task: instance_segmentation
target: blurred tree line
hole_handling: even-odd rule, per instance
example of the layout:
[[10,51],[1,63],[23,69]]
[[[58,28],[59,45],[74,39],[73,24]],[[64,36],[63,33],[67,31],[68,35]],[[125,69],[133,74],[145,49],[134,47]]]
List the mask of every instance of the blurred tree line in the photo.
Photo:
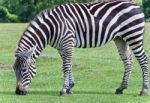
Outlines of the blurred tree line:
[[[37,14],[42,10],[47,8],[51,8],[56,7],[54,6],[65,3],[83,2],[81,3],[85,2],[96,1],[94,0],[0,0],[0,22],[27,22],[34,18],[36,14]],[[143,0],[143,8],[145,9],[143,9],[146,15],[146,18],[150,17],[150,0]]]
[[150,18],[150,0],[142,0],[143,5],[142,6],[144,12],[147,19]]

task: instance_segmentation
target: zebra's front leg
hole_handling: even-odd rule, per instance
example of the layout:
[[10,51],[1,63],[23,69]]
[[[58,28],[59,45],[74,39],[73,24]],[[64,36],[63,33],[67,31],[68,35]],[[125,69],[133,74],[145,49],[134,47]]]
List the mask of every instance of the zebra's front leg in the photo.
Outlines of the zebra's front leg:
[[124,70],[124,75],[120,86],[119,87],[118,89],[117,87],[115,94],[123,94],[123,90],[127,88],[128,87],[128,83],[129,77],[131,73],[131,67],[132,61],[132,57],[130,52],[129,47],[126,42],[124,42],[122,38],[118,37],[114,40],[114,41],[116,45],[120,56],[123,62],[125,71]]
[[[75,85],[73,76],[72,67],[71,68],[69,74],[69,88],[67,90],[67,94],[72,94],[72,89],[74,86]],[[72,66],[72,65],[71,64],[71,66]]]
[[64,79],[64,83],[62,88],[60,92],[60,96],[62,96],[67,95],[71,93],[71,89],[72,89],[74,85],[74,81],[73,77],[72,73],[73,75],[72,70],[72,63],[71,65],[72,55],[73,47],[69,47],[69,45],[67,48],[59,50],[60,55],[63,61],[63,69]]

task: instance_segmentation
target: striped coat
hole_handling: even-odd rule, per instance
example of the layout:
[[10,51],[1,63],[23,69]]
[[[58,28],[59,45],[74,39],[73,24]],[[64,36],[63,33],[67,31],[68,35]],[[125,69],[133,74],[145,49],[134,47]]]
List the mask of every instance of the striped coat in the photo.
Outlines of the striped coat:
[[[24,32],[18,44],[16,52],[16,56],[17,58],[15,63],[14,68],[18,76],[22,70],[25,64],[30,66],[26,66],[25,68],[30,71],[27,73],[22,72],[23,76],[22,77],[24,82],[20,81],[20,78],[17,82],[16,91],[17,94],[25,94],[26,89],[35,75],[36,71],[34,63],[35,63],[36,59],[47,45],[50,45],[58,50],[63,61],[64,84],[62,89],[60,93],[62,95],[66,95],[70,93],[71,89],[74,85],[74,81],[72,73],[72,62],[71,64],[72,57],[73,47],[84,48],[91,48],[98,47],[107,43],[113,40],[117,47],[121,58],[124,64],[125,70],[122,82],[120,86],[116,91],[117,94],[122,94],[123,90],[127,88],[128,84],[129,75],[131,71],[131,54],[128,47],[130,47],[141,66],[143,73],[143,88],[139,95],[146,95],[149,83],[148,82],[148,75],[147,58],[143,49],[143,42],[144,24],[145,26],[144,18],[144,14],[137,5],[131,2],[125,1],[120,1],[116,0],[116,1],[97,3],[64,4],[56,7],[52,9],[48,9],[43,11],[32,21]],[[26,88],[23,90],[19,89],[21,88]],[[20,72],[17,72],[18,69]],[[26,78],[28,74],[28,78]]]

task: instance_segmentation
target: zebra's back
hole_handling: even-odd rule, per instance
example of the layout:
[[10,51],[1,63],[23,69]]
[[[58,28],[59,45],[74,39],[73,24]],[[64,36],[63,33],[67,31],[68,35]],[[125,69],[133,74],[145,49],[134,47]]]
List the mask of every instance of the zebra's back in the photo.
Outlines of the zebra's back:
[[[61,22],[65,22],[70,31],[72,31],[72,34],[74,34],[75,42],[75,47],[84,47],[82,48],[91,47],[95,47],[100,46],[114,39],[114,37],[123,35],[121,32],[135,26],[139,24],[144,23],[144,15],[142,11],[140,10],[138,6],[130,2],[120,1],[116,1],[112,2],[104,3],[100,3],[74,4],[65,4],[57,7],[52,10],[52,12],[57,12],[57,15],[54,16],[60,16],[56,18],[63,18]],[[140,26],[143,27],[143,24]]]

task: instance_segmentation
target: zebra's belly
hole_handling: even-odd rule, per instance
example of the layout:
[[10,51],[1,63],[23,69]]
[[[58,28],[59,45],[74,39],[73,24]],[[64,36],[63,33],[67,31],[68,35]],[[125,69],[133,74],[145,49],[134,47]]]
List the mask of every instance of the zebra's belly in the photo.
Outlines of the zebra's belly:
[[[91,37],[87,39],[88,38],[81,38],[81,39],[76,37],[74,41],[74,47],[79,48],[92,48],[99,47],[106,44],[107,43],[111,41],[112,41],[113,38],[109,39],[108,38],[110,37],[106,37],[104,36],[102,40],[102,38],[94,37],[96,38]],[[108,39],[103,39],[106,38]]]

